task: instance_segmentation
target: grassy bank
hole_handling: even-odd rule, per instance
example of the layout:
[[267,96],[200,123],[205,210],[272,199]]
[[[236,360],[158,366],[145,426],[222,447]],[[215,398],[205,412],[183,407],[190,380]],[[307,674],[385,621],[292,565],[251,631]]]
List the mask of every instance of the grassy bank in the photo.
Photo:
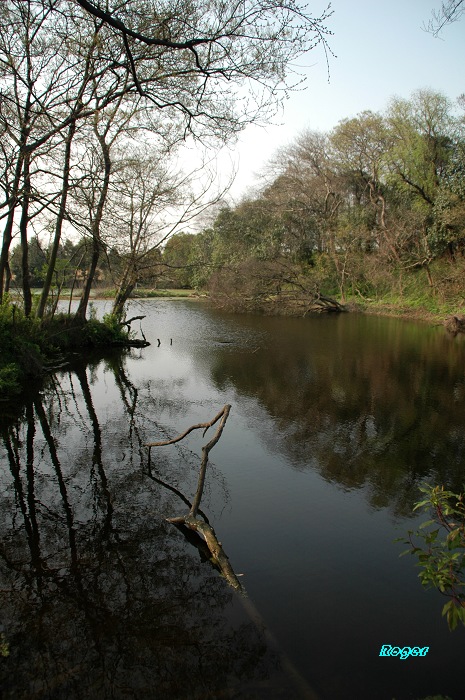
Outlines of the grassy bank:
[[[402,318],[407,320],[420,321],[437,325],[441,325],[449,318],[454,315],[465,316],[465,298],[461,297],[450,299],[447,303],[425,292],[425,294],[397,297],[388,295],[374,299],[357,297],[349,297],[343,301],[335,296],[336,301],[345,305],[348,310],[361,313]],[[208,293],[187,289],[140,289],[133,293],[132,298],[172,298],[209,299]],[[106,290],[102,297],[111,299],[115,290]]]
[[191,289],[139,289],[132,292],[131,298],[174,298],[172,299],[181,298],[197,298],[202,295]]
[[[204,295],[192,289],[151,289],[139,288],[131,293],[131,299],[144,298],[197,298]],[[113,288],[98,288],[91,291],[91,299],[99,299],[112,300],[115,298],[117,290]],[[71,294],[71,290],[63,289],[60,294],[61,300],[69,300]],[[73,292],[73,300],[78,301],[80,297],[79,293]],[[39,296],[41,291],[39,288],[32,291],[35,295]]]
[[403,318],[407,320],[418,321],[439,325],[443,325],[450,316],[465,316],[465,303],[461,297],[446,303],[426,298],[396,298],[387,296],[379,299],[362,299],[358,297],[347,298],[345,302],[348,309],[369,314]]

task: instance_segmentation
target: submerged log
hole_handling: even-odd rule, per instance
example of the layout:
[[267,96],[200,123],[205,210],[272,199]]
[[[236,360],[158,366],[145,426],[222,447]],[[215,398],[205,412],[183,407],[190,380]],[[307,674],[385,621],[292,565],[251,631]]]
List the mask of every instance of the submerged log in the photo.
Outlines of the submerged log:
[[142,348],[150,346],[150,342],[146,340],[138,339],[127,339],[123,341],[115,341],[111,344],[116,347],[131,347]]
[[456,336],[459,333],[465,333],[465,316],[451,316],[445,320],[444,325],[447,331]]
[[213,565],[218,569],[230,586],[240,593],[243,593],[243,588],[236,575],[230,563],[229,559],[223,550],[222,545],[219,541],[214,530],[209,524],[197,517],[189,515],[165,519],[169,522],[178,526],[184,526],[194,531],[202,536],[210,553]]

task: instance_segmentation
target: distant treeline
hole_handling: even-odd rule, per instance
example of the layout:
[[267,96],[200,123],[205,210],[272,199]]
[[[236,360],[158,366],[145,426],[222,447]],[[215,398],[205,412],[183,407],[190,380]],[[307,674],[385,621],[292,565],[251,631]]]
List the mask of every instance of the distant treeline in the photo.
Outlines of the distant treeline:
[[[460,305],[463,294],[465,266],[465,97],[461,96],[455,104],[439,93],[420,89],[408,99],[393,98],[384,114],[365,111],[354,118],[342,120],[330,133],[306,131],[288,146],[271,155],[257,192],[235,206],[219,204],[209,226],[197,234],[176,233],[158,245],[150,233],[150,206],[145,210],[148,245],[137,250],[120,246],[114,234],[100,237],[101,253],[93,281],[94,285],[124,291],[125,299],[138,286],[153,288],[190,288],[207,291],[216,304],[236,310],[290,313],[315,293],[333,296],[341,300],[394,298],[425,305],[438,304]],[[83,286],[91,266],[94,241],[83,236],[78,242],[60,241],[53,270],[52,292],[70,288],[74,292]],[[50,264],[51,248],[34,235],[29,242],[29,274],[32,287],[42,287]],[[20,245],[15,246],[10,259],[11,287],[21,288],[22,262]],[[136,188],[149,181],[145,162],[132,160],[129,169],[138,176],[131,183]],[[152,202],[153,211],[158,205],[155,196]]]
[[461,96],[454,106],[444,95],[421,89],[407,99],[393,98],[384,114],[365,111],[354,118],[343,120],[329,133],[307,131],[271,158],[259,195],[245,199],[238,206],[221,208],[211,227],[194,238],[179,240],[179,249],[191,262],[190,285],[208,287],[213,298],[221,305],[245,309],[268,309],[285,302],[286,298],[319,291],[336,295],[343,301],[349,297],[367,298],[398,297],[428,303],[428,299],[441,303],[460,301],[464,291],[465,252],[465,96]]

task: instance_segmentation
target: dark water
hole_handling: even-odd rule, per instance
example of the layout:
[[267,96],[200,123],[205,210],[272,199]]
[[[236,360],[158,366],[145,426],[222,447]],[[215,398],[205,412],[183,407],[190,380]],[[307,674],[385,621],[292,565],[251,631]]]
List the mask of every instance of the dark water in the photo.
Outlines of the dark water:
[[[465,343],[437,328],[395,320],[351,315],[297,319],[264,318],[224,315],[195,302],[147,301],[133,306],[129,315],[144,313],[143,330],[152,346],[59,371],[11,417],[2,417],[0,452],[0,624],[11,654],[0,661],[3,698],[159,698],[169,700],[224,698],[414,699],[441,693],[457,700],[463,696],[462,668],[465,651],[465,630],[450,633],[440,613],[445,600],[437,591],[422,591],[413,559],[398,557],[404,546],[393,541],[420,522],[410,515],[421,482],[440,483],[459,490],[465,479]],[[202,505],[249,597],[244,601],[234,593],[198,546],[164,518],[186,514],[196,489],[201,447],[210,438],[197,431],[176,446],[153,448],[150,463],[144,443],[173,437],[195,423],[208,421],[228,402],[232,407],[223,435],[211,453]],[[401,659],[378,657],[382,644],[429,647],[426,657]]]

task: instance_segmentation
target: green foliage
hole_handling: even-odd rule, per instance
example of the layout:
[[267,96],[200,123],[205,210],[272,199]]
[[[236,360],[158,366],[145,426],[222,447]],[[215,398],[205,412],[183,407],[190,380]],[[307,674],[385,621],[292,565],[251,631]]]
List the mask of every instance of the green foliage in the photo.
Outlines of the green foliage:
[[109,314],[105,315],[102,321],[97,319],[95,309],[91,306],[89,319],[85,322],[65,314],[56,315],[53,319],[46,320],[41,327],[43,331],[43,345],[50,351],[54,348],[62,352],[80,348],[95,348],[123,344],[128,338],[128,334],[115,315]]
[[104,348],[116,345],[124,345],[128,338],[128,333],[115,316],[107,314],[101,322],[94,316],[84,323],[65,314],[59,314],[50,319],[41,320],[31,317],[25,317],[22,309],[7,298],[0,306],[0,394],[3,399],[12,397],[20,393],[25,380],[29,378],[38,379],[43,373],[45,362],[56,354],[79,348]]
[[421,568],[419,577],[424,588],[434,587],[450,599],[444,606],[442,613],[446,618],[450,630],[454,630],[460,622],[465,625],[465,493],[458,494],[445,490],[443,486],[433,486],[425,485],[419,488],[425,497],[415,504],[414,510],[419,510],[428,514],[428,519],[422,523],[417,531],[409,531],[406,543],[410,547],[401,555],[410,553],[418,557],[418,564]]
[[4,396],[20,393],[22,377],[31,376],[37,376],[41,371],[43,360],[40,345],[40,324],[35,319],[25,317],[21,308],[6,297],[0,307],[0,392]]
[[17,393],[19,390],[20,371],[17,365],[13,363],[10,363],[0,367],[0,395],[9,395]]
[[444,175],[435,200],[433,211],[434,220],[429,232],[429,238],[434,249],[439,255],[447,251],[453,254],[464,251],[465,245],[465,144],[462,139],[458,143],[448,159],[447,164],[444,169]]
[[[59,244],[52,283],[54,288],[66,286],[70,288],[77,270],[82,276],[90,263],[90,253],[85,242],[74,243],[68,239]],[[28,248],[28,260],[30,279],[31,287],[41,288],[45,279],[50,257],[50,246],[40,241],[34,234],[29,241]],[[19,244],[12,249],[10,257],[10,266],[15,284],[19,286],[22,281],[21,254],[21,245]],[[107,270],[108,264],[105,258],[101,264],[103,270]]]
[[176,289],[172,288],[166,289],[142,289],[138,288],[137,292],[133,292],[131,296],[133,298],[174,298],[172,297],[181,298],[190,298],[195,295],[195,291],[188,289]]
[[[291,144],[277,153],[271,162],[274,177],[255,198],[245,199],[236,206],[223,208],[210,228],[198,237],[204,265],[202,281],[213,292],[222,291],[221,298],[234,308],[234,295],[239,294],[236,307],[254,309],[254,299],[261,299],[273,288],[297,285],[303,293],[312,293],[316,288],[329,296],[358,299],[397,297],[405,304],[434,313],[442,313],[443,306],[455,302],[459,308],[463,292],[462,260],[465,249],[465,155],[462,126],[446,96],[429,90],[418,90],[408,99],[394,99],[384,115],[364,111],[355,118],[343,120],[328,134],[305,131]],[[262,290],[248,281],[248,274],[255,268],[260,271]]]
[[195,255],[195,242],[196,236],[192,234],[182,233],[178,233],[171,237],[166,244],[163,251],[162,260],[164,267],[162,275],[163,284],[168,288],[191,288],[193,286],[194,277],[193,273],[196,266]]

